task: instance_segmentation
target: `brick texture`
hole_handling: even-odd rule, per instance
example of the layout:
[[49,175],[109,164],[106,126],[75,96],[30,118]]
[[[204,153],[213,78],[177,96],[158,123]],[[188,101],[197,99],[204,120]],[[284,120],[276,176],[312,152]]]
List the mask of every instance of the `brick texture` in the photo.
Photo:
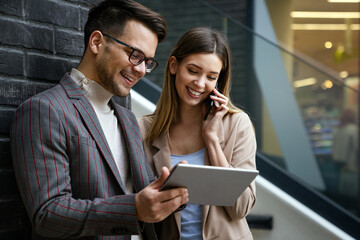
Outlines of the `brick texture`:
[[16,47],[32,48],[44,51],[53,52],[53,36],[52,29],[46,28],[44,27],[32,26],[28,23],[20,22],[16,19],[6,20],[0,19],[0,28],[2,32],[0,36],[0,43],[6,45]]
[[33,0],[28,0],[25,7],[26,17],[31,20],[40,21],[38,22],[48,23],[59,26],[70,28],[79,29],[80,25],[79,16],[79,12],[80,10],[78,5],[70,5],[63,1],[59,1],[53,2],[55,1]]
[[73,61],[66,59],[52,58],[52,56],[44,55],[32,54],[28,54],[27,59],[27,65],[26,70],[28,78],[37,79],[42,79],[46,80],[57,81],[63,76],[65,72],[70,70],[72,67],[76,67],[78,61]]
[[23,74],[23,70],[24,56],[23,52],[7,50],[3,49],[5,50],[0,49],[0,74],[5,74],[15,76],[22,76]]
[[[18,192],[12,169],[9,141],[9,129],[16,107],[22,102],[35,94],[45,90],[56,84],[65,72],[69,71],[78,64],[84,51],[83,40],[83,30],[87,17],[87,12],[92,5],[96,4],[101,0],[0,0],[0,152],[0,239],[31,239],[31,230],[30,223]],[[209,25],[227,32],[233,49],[233,63],[235,67],[233,89],[244,89],[235,91],[239,103],[244,104],[246,96],[246,71],[248,58],[249,40],[248,34],[237,26],[231,26],[224,15],[219,14],[217,10],[207,5],[212,4],[228,14],[236,16],[238,21],[247,24],[247,5],[250,0],[205,1],[193,0],[172,1],[166,0],[140,0],[139,2],[163,14],[167,20],[169,32],[167,39],[159,45],[156,57],[161,65],[148,77],[154,82],[161,86],[163,77],[163,68],[170,52],[176,42],[183,33],[193,27],[201,25]],[[119,99],[120,103],[129,106],[131,99]]]
[[22,12],[23,0],[11,0],[13,1],[5,0],[0,0],[0,12],[11,15],[22,16]]
[[69,71],[78,64],[84,51],[83,40],[83,27],[87,18],[88,9],[99,1],[37,0],[0,0],[0,27],[1,31],[0,38],[0,190],[0,239],[31,239],[31,226],[19,194],[12,168],[12,163],[9,148],[9,129],[16,107],[22,102],[28,98],[55,85],[65,72]]

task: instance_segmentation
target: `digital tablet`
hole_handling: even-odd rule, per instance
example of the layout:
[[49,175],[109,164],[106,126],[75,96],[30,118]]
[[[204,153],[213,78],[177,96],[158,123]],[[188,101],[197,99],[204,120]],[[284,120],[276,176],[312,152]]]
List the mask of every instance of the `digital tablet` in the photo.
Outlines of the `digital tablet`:
[[242,169],[234,168],[228,168],[209,166],[185,164],[177,164],[172,171],[170,175],[162,186],[161,190],[164,190],[177,187],[187,187],[189,194],[189,204],[211,205],[224,206],[232,206],[238,198],[243,192],[246,189],[259,173],[257,170]]

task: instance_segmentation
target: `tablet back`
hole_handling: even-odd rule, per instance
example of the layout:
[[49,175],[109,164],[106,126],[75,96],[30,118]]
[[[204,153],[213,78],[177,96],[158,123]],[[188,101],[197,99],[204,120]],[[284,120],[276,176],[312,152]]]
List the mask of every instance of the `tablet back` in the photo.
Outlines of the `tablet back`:
[[178,164],[173,170],[171,174],[163,185],[162,190],[177,187],[186,187],[189,192],[189,204],[213,205],[222,206],[230,206],[234,204],[237,199],[256,177],[259,172],[255,170],[232,168],[228,168],[208,166],[185,164]]

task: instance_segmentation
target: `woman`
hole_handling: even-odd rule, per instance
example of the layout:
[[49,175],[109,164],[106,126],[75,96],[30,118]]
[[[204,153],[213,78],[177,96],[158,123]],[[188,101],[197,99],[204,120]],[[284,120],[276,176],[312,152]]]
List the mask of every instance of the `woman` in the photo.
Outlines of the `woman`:
[[[164,84],[161,96],[154,114],[144,117],[139,121],[144,143],[145,152],[155,173],[160,175],[162,166],[170,168],[181,160],[187,160],[189,164],[201,164],[231,168],[238,168],[255,169],[256,140],[251,122],[247,114],[234,106],[229,99],[230,87],[230,55],[228,42],[222,34],[209,28],[201,27],[189,31],[182,36],[172,53],[167,63]],[[161,239],[196,239],[252,239],[252,235],[247,224],[245,217],[253,207],[256,199],[255,194],[255,183],[253,182],[244,192],[232,206],[210,206],[188,205],[185,209],[170,216],[161,224]],[[204,120],[207,105],[209,101],[205,101],[209,96],[215,103],[209,116]]]

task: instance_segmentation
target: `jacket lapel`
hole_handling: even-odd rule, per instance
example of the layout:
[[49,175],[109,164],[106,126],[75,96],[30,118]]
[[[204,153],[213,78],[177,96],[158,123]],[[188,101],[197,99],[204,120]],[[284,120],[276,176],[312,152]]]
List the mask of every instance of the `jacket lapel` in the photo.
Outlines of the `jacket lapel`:
[[84,94],[84,93],[70,76],[67,74],[60,82],[60,83],[66,91],[74,106],[83,120],[89,132],[93,138],[100,152],[105,160],[109,166],[115,177],[124,192],[125,192],[125,187],[121,180],[115,161],[108,144],[99,121],[95,112],[88,98]]
[[[156,148],[158,151],[153,155],[152,159],[154,163],[156,170],[157,176],[160,176],[162,167],[166,167],[170,169],[172,168],[171,153],[169,145],[169,141],[168,136],[167,134],[162,134],[153,142],[152,147]],[[176,222],[177,226],[178,235],[180,236],[181,224],[181,216],[180,212],[177,212],[172,216],[169,217],[174,217]]]
[[134,186],[136,192],[138,192],[150,183],[149,178],[145,164],[147,164],[145,154],[142,147],[142,140],[139,128],[135,116],[126,109],[121,107],[115,103],[113,99],[110,102],[114,110],[120,124],[128,152],[129,156],[129,160],[132,178]]
[[158,149],[158,152],[153,155],[153,160],[156,170],[157,175],[160,176],[162,171],[161,170],[164,166],[170,169],[171,169],[172,166],[171,155],[169,144],[168,137],[166,134],[162,134],[154,141],[152,145],[157,149]]

